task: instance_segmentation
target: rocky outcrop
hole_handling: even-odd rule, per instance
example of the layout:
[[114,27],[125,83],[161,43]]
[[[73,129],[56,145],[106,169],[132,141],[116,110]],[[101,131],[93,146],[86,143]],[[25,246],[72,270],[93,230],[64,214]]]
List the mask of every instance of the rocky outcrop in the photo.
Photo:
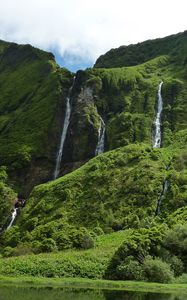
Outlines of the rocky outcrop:
[[72,112],[66,140],[64,146],[64,148],[61,166],[61,175],[65,174],[71,171],[81,165],[87,161],[91,158],[95,156],[95,150],[97,142],[98,134],[98,130],[100,123],[100,119],[95,102],[95,98],[96,96],[92,87],[86,85],[85,81],[80,82],[79,74],[78,72],[75,87],[72,92],[71,102],[72,108]]

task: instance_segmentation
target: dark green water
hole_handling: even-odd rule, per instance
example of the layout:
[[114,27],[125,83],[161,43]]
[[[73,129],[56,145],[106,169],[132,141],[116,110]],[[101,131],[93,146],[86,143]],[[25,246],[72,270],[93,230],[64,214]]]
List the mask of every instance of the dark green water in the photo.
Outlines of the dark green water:
[[121,291],[111,290],[100,290],[80,289],[62,288],[64,289],[58,288],[33,288],[14,287],[10,286],[6,287],[1,286],[0,289],[0,300],[186,300],[187,296],[176,295],[166,294],[162,294],[134,292]]

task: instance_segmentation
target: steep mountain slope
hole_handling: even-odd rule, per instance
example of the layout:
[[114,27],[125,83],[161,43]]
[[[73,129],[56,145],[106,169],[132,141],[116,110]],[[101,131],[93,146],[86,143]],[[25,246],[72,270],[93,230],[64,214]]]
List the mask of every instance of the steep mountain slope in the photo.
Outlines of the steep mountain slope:
[[[157,107],[157,92],[159,81],[164,80],[162,91],[164,101],[163,105],[162,124],[163,146],[166,146],[175,141],[175,133],[179,131],[187,128],[186,106],[187,90],[186,84],[187,76],[187,32],[182,33],[164,38],[146,42],[139,44],[117,49],[110,52],[98,59],[100,63],[96,63],[95,68],[82,72],[78,72],[78,85],[87,96],[97,108],[100,115],[106,123],[106,133],[105,150],[114,149],[114,148],[136,142],[145,142],[152,143],[152,137],[154,129],[153,125]],[[80,95],[74,94],[73,104]],[[92,138],[93,147],[96,142],[96,138]],[[120,64],[115,63],[115,59],[121,60]],[[109,57],[107,64],[104,64],[105,58]],[[144,57],[137,60],[139,53]],[[92,97],[88,97],[86,93],[88,90]],[[183,137],[185,132],[180,131]],[[124,56],[129,56],[124,60]]]
[[163,100],[162,129],[162,146],[167,146],[176,140],[175,134],[180,131],[184,137],[187,126],[187,111],[186,99],[187,95],[186,74],[186,65],[173,63],[172,64],[169,56],[160,56],[150,61],[138,66],[108,69],[101,69],[97,68],[88,70],[84,73],[85,80],[80,84],[83,90],[89,88],[92,92],[95,106],[97,106],[97,110],[105,122],[106,126],[106,133],[105,150],[113,149],[120,146],[124,146],[130,143],[139,142],[148,142],[151,146],[154,130],[154,119],[156,114],[157,104],[157,98],[158,84],[162,79],[164,83],[162,88]]
[[[157,221],[160,221],[156,217],[158,213],[157,208],[159,204],[159,217],[165,218],[174,211],[186,205],[187,193],[186,187],[187,181],[187,159],[186,152],[182,149],[176,151],[172,149],[152,149],[146,145],[130,145],[101,155],[91,160],[86,164],[77,170],[57,180],[36,187],[33,191],[15,226],[14,226],[3,235],[4,244],[8,244],[13,247],[27,243],[27,247],[37,252],[42,248],[42,243],[45,243],[46,239],[52,239],[57,248],[60,250],[74,246],[79,248],[81,236],[88,236],[98,232],[108,232],[131,228],[149,227]],[[163,191],[163,187],[166,180],[169,182],[169,188],[165,193],[161,203],[159,203]]]
[[[86,248],[93,247],[95,236],[129,228],[152,228],[153,224],[158,229],[149,232],[137,231],[143,241],[150,238],[151,243],[157,243],[152,236],[158,235],[160,223],[164,221],[167,227],[186,220],[187,188],[187,157],[186,153],[187,131],[187,37],[186,32],[170,37],[114,50],[97,61],[95,68],[77,72],[73,80],[73,74],[57,67],[51,55],[28,46],[9,45],[2,43],[2,70],[0,74],[0,82],[3,88],[3,94],[0,104],[2,114],[0,118],[0,151],[3,165],[7,165],[11,180],[20,187],[20,193],[28,194],[33,186],[51,179],[54,171],[56,154],[58,149],[65,115],[67,96],[69,97],[71,112],[67,134],[64,144],[59,176],[67,174],[56,180],[35,187],[28,198],[25,206],[20,212],[15,225],[1,235],[1,249],[5,255],[16,255],[27,251],[36,253],[44,251],[62,250],[69,248]],[[161,92],[163,97],[163,109],[161,117],[161,149],[153,149],[153,138],[155,131],[155,119],[158,103],[158,85],[163,80]],[[103,135],[104,153],[95,157],[101,136]],[[160,245],[163,241],[163,227],[158,237]],[[135,237],[131,242],[136,246],[136,230]],[[186,258],[179,253],[179,258],[185,261]],[[151,252],[150,255],[162,256],[157,253]],[[141,50],[143,57],[137,55]],[[144,256],[149,254],[149,248]],[[15,58],[11,61],[14,52]]]
[[110,68],[117,67],[132,66],[136,65],[141,64],[154,58],[163,55],[170,55],[173,62],[180,59],[180,63],[186,63],[186,58],[187,46],[186,42],[187,36],[187,31],[183,31],[185,32],[173,35],[163,38],[152,40],[148,40],[144,42],[132,45],[126,46],[122,46],[116,49],[112,49],[105,54],[99,57],[96,62],[95,65],[96,68]]
[[[186,67],[184,50],[186,43],[186,33],[152,42],[156,44],[164,43],[164,49],[171,46],[171,41],[179,46],[175,50],[176,57],[184,57],[175,61],[171,59],[171,55],[160,56],[140,65],[129,67],[106,69],[97,68],[80,71],[76,74],[75,81],[70,97],[71,110],[70,122],[64,146],[61,165],[61,175],[65,174],[76,168],[94,156],[98,142],[101,119],[105,122],[105,151],[136,142],[145,142],[151,145],[154,128],[153,123],[156,109],[158,84],[162,78],[164,82],[162,93],[164,97],[164,107],[162,127],[163,138],[163,145],[167,146],[176,139],[173,133],[186,129],[186,104],[184,100],[186,96]],[[73,81],[73,75],[66,70],[59,68],[55,63],[52,55],[27,45],[19,45],[1,42],[0,83],[2,87],[0,102],[0,151],[1,165],[8,166],[8,173],[20,195],[28,195],[34,185],[52,179],[64,120],[66,105],[66,98]],[[139,49],[138,45],[132,49]]]
[[19,45],[11,43],[7,43],[0,41],[0,84],[1,88],[0,103],[0,157],[1,165],[6,165],[11,179],[20,194],[26,196],[35,184],[49,180],[52,176],[59,139],[61,132],[61,121],[63,113],[63,103],[65,99],[67,91],[71,83],[72,77],[71,73],[64,69],[60,69],[55,63],[53,55],[27,45]]

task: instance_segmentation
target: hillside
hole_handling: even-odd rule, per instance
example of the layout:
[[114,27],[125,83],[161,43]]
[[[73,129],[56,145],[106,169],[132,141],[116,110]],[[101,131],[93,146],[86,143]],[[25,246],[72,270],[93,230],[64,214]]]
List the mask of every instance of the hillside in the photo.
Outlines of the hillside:
[[[163,282],[171,281],[175,277],[187,272],[186,247],[187,161],[186,147],[187,137],[187,38],[186,32],[177,35],[112,50],[98,59],[94,68],[78,71],[75,75],[57,66],[52,55],[27,45],[19,45],[1,42],[0,81],[2,92],[0,99],[0,156],[2,165],[7,168],[9,180],[3,183],[8,187],[8,183],[18,193],[18,197],[27,197],[25,207],[19,209],[19,214],[13,226],[1,234],[0,247],[3,256],[15,256],[25,254],[70,250],[94,248],[99,238],[112,233],[114,240],[120,230],[124,232],[124,239],[106,262],[103,277],[115,279],[125,279],[148,280],[150,269],[156,265],[159,269],[158,273],[163,271]],[[57,154],[60,154],[58,179],[53,180]],[[159,123],[159,141],[161,147],[153,148],[153,143]],[[14,201],[12,195],[4,217],[7,223],[11,205]],[[160,118],[155,126],[155,119],[158,114],[160,100],[163,106],[160,112]],[[131,236],[125,235],[129,228],[133,230]],[[158,276],[150,279],[158,281]]]
[[[12,246],[27,242],[29,247],[34,247],[36,252],[41,248],[46,239],[53,238],[59,250],[71,247],[76,245],[76,235],[77,237],[77,247],[79,247],[79,234],[87,234],[88,236],[94,232],[100,231],[105,233],[130,228],[140,228],[146,226],[150,226],[154,222],[157,209],[158,201],[162,192],[164,182],[166,179],[171,183],[161,206],[161,216],[166,217],[168,214],[185,205],[186,189],[186,173],[187,157],[182,149],[178,154],[168,149],[157,150],[145,145],[129,145],[129,146],[108,152],[93,159],[82,167],[68,175],[46,184],[38,186],[34,189],[30,197],[26,206],[22,211],[16,225],[5,233],[5,240],[8,239],[8,243]],[[183,160],[183,165],[179,162]]]
[[0,157],[1,165],[8,166],[8,172],[12,182],[22,197],[28,194],[36,183],[44,182],[52,177],[53,167],[59,140],[61,121],[61,116],[63,113],[63,102],[71,81],[71,74],[66,70],[61,69],[56,65],[53,55],[27,45],[19,45],[0,41],[0,84],[1,88],[0,103]]
[[[145,63],[131,67],[102,69],[96,68],[80,71],[76,74],[75,81],[71,94],[71,117],[63,152],[61,164],[61,175],[65,174],[80,166],[95,155],[98,139],[98,133],[101,117],[105,123],[105,151],[137,142],[145,142],[152,145],[153,125],[156,108],[158,84],[162,78],[164,82],[162,93],[164,97],[164,109],[162,126],[163,146],[167,146],[175,140],[175,133],[186,128],[186,105],[183,100],[186,96],[186,65],[184,61],[175,63],[171,61],[170,53],[157,57]],[[66,98],[73,81],[73,74],[64,69],[60,69],[56,64],[52,55],[27,45],[19,45],[1,42],[1,51],[0,82],[2,89],[0,104],[0,152],[1,164],[7,166],[9,177],[20,197],[28,196],[34,185],[53,179],[57,153],[65,115],[65,108]],[[173,36],[172,41],[181,38],[178,49],[178,53],[183,53],[185,33]]]
[[95,68],[110,68],[117,67],[132,66],[136,65],[141,64],[154,58],[163,55],[170,55],[172,62],[180,61],[180,63],[186,63],[186,57],[187,47],[186,43],[187,35],[187,31],[183,31],[185,32],[166,37],[153,40],[148,40],[144,42],[132,45],[126,46],[122,46],[118,48],[109,50],[106,54],[100,56],[97,60],[95,64]]

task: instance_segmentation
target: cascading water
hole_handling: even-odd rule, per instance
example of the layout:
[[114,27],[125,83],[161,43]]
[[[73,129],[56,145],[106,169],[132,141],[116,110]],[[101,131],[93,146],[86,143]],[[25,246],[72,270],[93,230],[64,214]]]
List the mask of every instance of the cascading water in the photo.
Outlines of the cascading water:
[[161,211],[161,207],[163,199],[164,199],[165,195],[166,194],[168,190],[169,184],[168,180],[165,180],[163,185],[163,189],[161,194],[158,200],[156,211],[156,215],[159,215]]
[[71,109],[70,98],[71,94],[75,81],[75,76],[73,79],[73,83],[69,90],[68,95],[66,99],[66,109],[64,123],[62,132],[61,136],[60,145],[56,161],[55,169],[54,174],[54,178],[55,180],[58,176],[60,172],[60,166],[62,158],[63,150],[65,141],[67,134],[68,128],[70,121]]
[[3,228],[3,226],[0,230],[0,232],[4,230],[3,229],[7,230],[8,228],[9,230],[10,226],[11,228],[17,216],[19,211],[20,211],[20,209],[24,207],[25,203],[25,199],[21,198],[17,198],[15,204],[14,203],[14,208],[12,212],[11,219],[9,223],[6,227]]
[[100,117],[101,120],[99,129],[98,130],[98,141],[95,152],[95,155],[97,155],[104,152],[105,135],[105,124],[102,118]]
[[11,220],[8,226],[7,227],[8,230],[13,224],[17,216],[18,210],[18,208],[14,208],[13,212],[12,213]]
[[158,104],[157,113],[155,121],[155,131],[153,144],[153,148],[160,148],[161,146],[161,116],[163,108],[163,102],[161,93],[163,82],[162,80],[159,85],[158,92]]

